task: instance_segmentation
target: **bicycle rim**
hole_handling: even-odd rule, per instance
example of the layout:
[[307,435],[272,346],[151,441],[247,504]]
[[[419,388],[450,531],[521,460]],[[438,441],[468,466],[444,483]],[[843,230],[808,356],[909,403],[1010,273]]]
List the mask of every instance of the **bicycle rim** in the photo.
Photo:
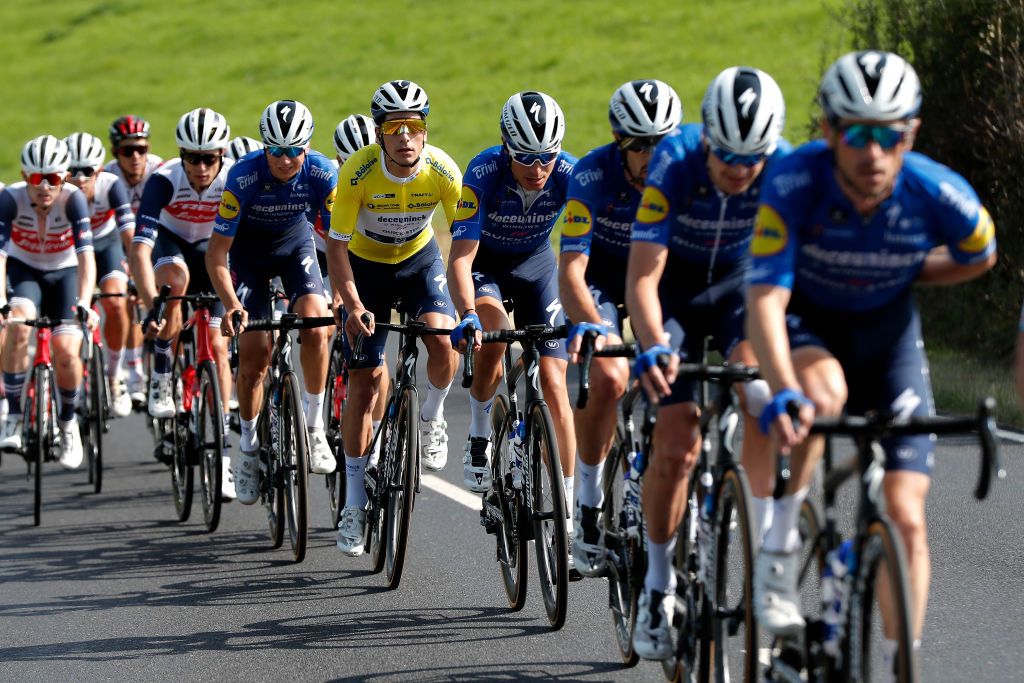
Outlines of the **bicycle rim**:
[[329,524],[331,530],[336,530],[340,519],[340,515],[344,505],[346,492],[346,479],[344,465],[344,451],[341,445],[341,420],[335,417],[333,409],[335,381],[341,371],[341,358],[336,357],[332,346],[332,352],[325,387],[324,415],[326,436],[329,444],[336,457],[338,466],[334,472],[325,475],[325,483],[328,494]]
[[189,518],[192,504],[194,470],[191,464],[191,439],[186,418],[180,411],[182,404],[182,377],[185,362],[182,356],[184,344],[182,335],[179,339],[174,358],[171,382],[173,403],[175,408],[175,415],[168,419],[173,439],[173,460],[171,466],[172,488],[176,513],[179,521],[184,522]]
[[637,530],[637,535],[627,534],[624,507],[624,478],[628,473],[628,464],[625,459],[623,437],[621,430],[617,428],[614,447],[603,465],[604,502],[601,513],[607,549],[607,567],[610,613],[620,656],[625,666],[633,666],[640,660],[633,647],[633,634],[636,624],[638,600],[646,569],[646,549],[644,545],[642,528]]
[[223,410],[216,368],[212,362],[204,361],[199,367],[198,390],[195,400],[199,402],[197,413],[198,417],[194,439],[199,452],[199,459],[201,471],[201,484],[202,504],[206,528],[210,532],[216,531],[221,515],[222,459],[224,439],[223,426]]
[[283,544],[284,534],[284,515],[283,492],[277,487],[276,478],[280,464],[272,445],[269,421],[270,404],[273,399],[274,386],[267,386],[265,395],[263,408],[258,421],[259,436],[260,480],[261,501],[265,509],[272,549],[277,549]]
[[83,448],[83,452],[88,470],[88,483],[95,487],[96,477],[96,455],[94,450],[92,437],[93,427],[92,416],[96,393],[93,384],[94,369],[91,359],[88,363],[83,362],[82,396],[78,411],[79,415],[78,425]]
[[48,437],[53,428],[50,423],[50,405],[52,389],[49,372],[44,369],[34,369],[32,373],[33,377],[33,392],[26,407],[30,412],[23,435],[24,445],[29,448],[34,471],[34,525],[38,527],[41,523],[42,481],[42,470],[49,446]]
[[88,429],[91,433],[90,437],[91,445],[88,452],[90,461],[90,481],[94,484],[94,493],[100,493],[102,489],[103,477],[103,447],[102,443],[105,424],[105,377],[101,351],[98,347],[93,347],[90,378],[92,400],[87,413]]
[[494,439],[492,458],[492,494],[487,497],[500,511],[503,522],[496,527],[496,555],[509,608],[515,612],[523,608],[526,599],[528,579],[528,542],[524,536],[522,495],[512,485],[509,432],[512,420],[508,415],[509,408],[506,396],[496,395],[491,412],[491,426]]
[[415,387],[403,387],[400,395],[395,435],[399,441],[394,451],[394,467],[391,471],[386,509],[387,535],[385,573],[389,588],[394,589],[399,586],[406,558],[415,496],[415,486],[417,471],[417,457],[419,450],[419,433],[417,427],[419,412],[418,396]]
[[530,465],[532,473],[534,536],[540,586],[545,609],[552,629],[557,630],[564,625],[567,608],[568,576],[568,559],[564,486],[557,445],[549,412],[544,404],[536,404],[531,407],[527,431]]
[[[917,683],[917,669],[912,645],[913,639],[910,618],[911,612],[905,555],[902,543],[888,520],[880,518],[870,523],[860,545],[856,583],[850,605],[847,628],[850,681],[868,681],[877,680],[886,673],[882,653],[882,643],[887,631],[890,638],[897,641],[898,648],[894,661],[888,664],[900,683]],[[883,623],[883,607],[887,607],[888,619]]]
[[749,487],[742,469],[734,468],[725,472],[719,489],[716,513],[716,578],[714,608],[714,664],[715,680],[719,682],[742,681],[749,683],[762,680],[759,661],[760,635],[753,613],[753,564],[756,545],[752,530]]
[[302,412],[298,381],[294,373],[289,373],[283,379],[280,424],[279,452],[278,461],[283,466],[284,506],[294,562],[301,562],[305,557],[308,529],[308,482],[309,446],[304,417]]
[[387,553],[387,537],[389,532],[386,522],[386,509],[388,498],[384,489],[386,482],[390,481],[396,458],[394,451],[396,446],[395,421],[391,416],[393,403],[396,399],[395,388],[392,380],[390,386],[379,438],[380,457],[378,463],[376,477],[376,493],[371,497],[367,517],[367,544],[371,561],[371,572],[376,573],[383,571]]

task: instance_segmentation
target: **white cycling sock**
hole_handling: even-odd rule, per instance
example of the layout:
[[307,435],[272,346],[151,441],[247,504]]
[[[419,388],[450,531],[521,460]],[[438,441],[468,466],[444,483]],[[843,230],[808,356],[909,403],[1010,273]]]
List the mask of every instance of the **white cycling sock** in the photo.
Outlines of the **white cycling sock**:
[[574,493],[574,476],[563,476],[563,482],[565,503],[568,519],[572,519],[572,514],[574,499],[573,497]]
[[797,527],[801,505],[808,493],[810,487],[804,487],[792,495],[786,496],[774,501],[772,525],[764,536],[763,548],[769,552],[778,553],[792,553],[799,549],[800,545],[799,531]]
[[368,456],[355,458],[345,455],[346,494],[345,507],[353,507],[364,510],[368,501],[365,488],[365,470]]
[[655,543],[647,537],[648,549],[648,566],[644,584],[647,591],[658,591],[664,594],[674,592],[676,584],[675,574],[672,565],[676,542],[676,538],[674,534],[666,543]]
[[582,505],[593,508],[601,507],[603,501],[602,480],[603,463],[596,465],[589,465],[577,458],[576,467],[581,485],[576,494],[578,502]]
[[752,518],[752,534],[759,546],[763,544],[765,536],[772,525],[774,508],[774,500],[771,498],[766,498],[751,496]]
[[311,430],[324,429],[324,419],[323,410],[325,398],[325,391],[321,391],[320,393],[316,394],[309,392],[303,392],[306,399],[305,414],[307,429]]
[[485,401],[478,401],[470,395],[471,413],[471,424],[469,430],[469,437],[477,437],[490,438],[491,434],[490,415],[494,400],[493,396],[489,399]]
[[253,454],[258,450],[259,444],[256,429],[258,417],[250,419],[240,419],[241,434],[239,443],[239,447],[242,452],[248,454]]
[[[373,443],[373,448],[368,457],[368,467],[376,467],[380,457],[381,439],[379,439]],[[376,433],[381,423],[380,419],[372,421],[372,427],[371,440],[372,438],[372,434]]]
[[420,420],[426,421],[443,418],[444,408],[444,401],[447,396],[452,385],[452,383],[443,388],[436,388],[428,379],[427,384],[427,393],[426,398],[421,407]]
[[108,347],[106,348],[107,356],[107,365],[106,369],[108,378],[114,378],[118,377],[121,367],[121,363],[123,355],[123,349],[114,350]]

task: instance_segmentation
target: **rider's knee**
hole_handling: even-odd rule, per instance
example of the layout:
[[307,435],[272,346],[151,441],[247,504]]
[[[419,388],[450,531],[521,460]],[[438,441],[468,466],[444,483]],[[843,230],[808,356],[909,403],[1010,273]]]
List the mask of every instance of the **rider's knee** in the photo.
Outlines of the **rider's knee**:
[[622,369],[615,365],[594,362],[591,367],[590,400],[603,405],[613,404],[626,393],[628,381],[628,369]]

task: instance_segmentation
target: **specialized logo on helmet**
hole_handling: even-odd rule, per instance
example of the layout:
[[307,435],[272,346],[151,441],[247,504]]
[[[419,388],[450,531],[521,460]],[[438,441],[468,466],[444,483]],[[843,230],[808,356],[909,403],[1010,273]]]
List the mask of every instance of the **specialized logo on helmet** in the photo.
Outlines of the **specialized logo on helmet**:
[[462,188],[461,197],[459,202],[455,219],[455,221],[472,219],[477,213],[479,208],[479,200],[475,192],[470,186],[464,185]]
[[580,237],[586,235],[591,231],[592,221],[591,213],[585,204],[575,199],[567,201],[563,215],[561,230],[563,237]]
[[994,222],[989,213],[985,207],[980,207],[977,221],[974,230],[970,236],[958,243],[958,248],[969,253],[981,253],[987,250],[993,241],[995,234],[995,229]]
[[862,55],[858,61],[862,69],[866,75],[873,79],[880,79],[880,69],[884,63],[884,56],[876,52],[867,52]]
[[757,99],[757,95],[752,88],[747,88],[737,99],[742,108],[741,114],[743,118],[750,118],[750,111]]
[[655,103],[657,95],[655,85],[650,82],[646,82],[640,87],[638,91],[647,103]]
[[638,223],[656,223],[662,221],[668,216],[670,203],[662,191],[652,186],[647,186],[644,190],[638,210],[636,218]]
[[288,105],[284,105],[279,107],[278,112],[280,118],[285,122],[289,122],[294,112],[294,108]]
[[540,118],[542,112],[542,108],[540,102],[534,102],[531,108],[529,113],[533,116],[534,120],[537,125],[542,125]]
[[780,215],[771,207],[767,205],[762,205],[757,214],[751,246],[751,253],[755,256],[772,256],[782,251],[787,243],[787,229]]
[[219,216],[227,220],[231,220],[238,216],[240,209],[240,203],[237,197],[229,190],[225,190],[222,197],[219,208]]

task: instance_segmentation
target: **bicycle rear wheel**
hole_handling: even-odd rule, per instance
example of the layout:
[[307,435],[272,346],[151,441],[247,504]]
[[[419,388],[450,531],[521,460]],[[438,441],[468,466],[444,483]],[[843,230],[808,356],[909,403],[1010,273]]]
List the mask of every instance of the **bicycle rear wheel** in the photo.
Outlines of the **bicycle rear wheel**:
[[507,397],[499,394],[495,397],[491,413],[491,427],[494,438],[492,460],[492,489],[487,498],[501,512],[502,522],[496,527],[497,560],[510,610],[518,611],[524,606],[527,592],[528,578],[528,547],[523,520],[524,513],[522,491],[514,488],[512,480],[509,430],[512,424]]
[[291,372],[282,377],[280,428],[278,461],[282,467],[282,473],[285,514],[294,561],[301,562],[305,557],[308,529],[308,496],[309,446],[304,417],[301,406],[300,389],[295,373]]
[[716,532],[716,578],[713,608],[714,668],[716,682],[745,681],[749,683],[763,680],[759,658],[760,638],[759,628],[754,618],[752,589],[754,554],[757,548],[752,529],[749,485],[742,468],[736,467],[725,471],[718,489],[715,524]]
[[193,484],[194,472],[192,462],[192,436],[188,430],[188,415],[181,413],[184,374],[190,368],[191,348],[188,331],[181,331],[174,356],[171,382],[173,403],[175,410],[174,416],[168,419],[173,441],[171,470],[172,490],[176,513],[179,521],[186,522],[190,515],[193,495]]
[[419,412],[418,393],[413,385],[401,388],[398,399],[397,416],[394,437],[396,444],[393,450],[393,467],[385,484],[388,488],[385,507],[386,539],[385,575],[389,589],[396,589],[400,583],[407,553],[415,495],[415,489],[419,448],[419,433],[417,427]]
[[222,460],[224,437],[223,409],[218,378],[215,364],[210,361],[203,361],[198,368],[197,389],[194,399],[198,404],[194,409],[197,421],[195,427],[194,442],[199,458],[201,499],[205,524],[208,532],[214,532],[218,526],[221,514]]
[[102,349],[94,344],[84,380],[85,394],[83,402],[83,418],[79,425],[89,469],[89,481],[93,484],[95,493],[100,493],[102,489],[103,465],[103,457],[102,436],[105,424],[105,379],[102,358]]
[[[847,657],[850,681],[871,681],[892,673],[900,683],[917,683],[917,670],[913,647],[913,636],[906,561],[902,542],[889,521],[879,517],[869,524],[865,535],[860,541],[857,571],[847,624]],[[882,650],[885,637],[896,641],[898,649],[892,662],[885,663]]]
[[539,402],[531,405],[526,432],[530,463],[533,510],[534,536],[541,592],[546,612],[552,629],[557,630],[564,625],[567,609],[568,575],[568,559],[564,486],[558,448],[550,415],[546,405]]

